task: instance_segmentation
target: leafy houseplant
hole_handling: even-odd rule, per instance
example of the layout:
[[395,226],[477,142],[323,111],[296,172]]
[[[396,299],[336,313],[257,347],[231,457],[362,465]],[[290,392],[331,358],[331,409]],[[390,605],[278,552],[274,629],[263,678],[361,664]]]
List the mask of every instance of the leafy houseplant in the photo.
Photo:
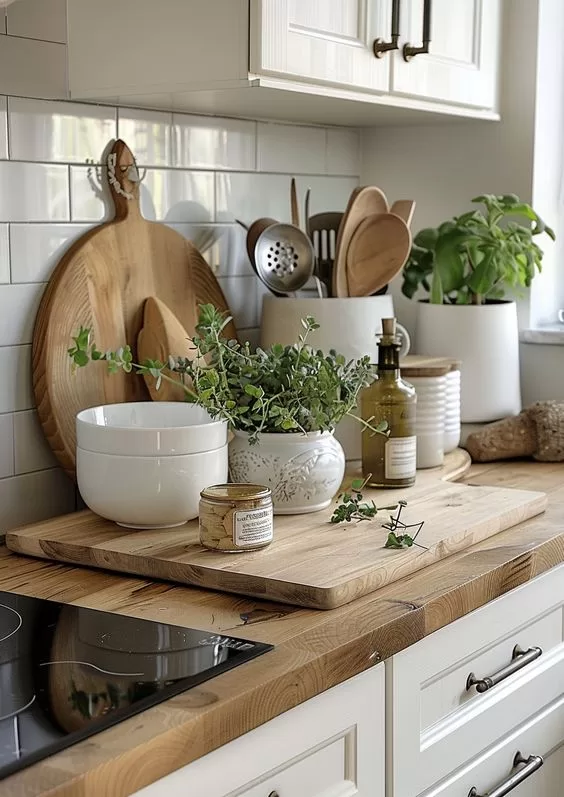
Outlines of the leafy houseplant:
[[[434,304],[448,303],[481,305],[487,301],[503,299],[506,288],[529,287],[536,272],[541,270],[543,252],[533,239],[544,232],[554,241],[554,231],[545,224],[531,206],[523,202],[514,194],[500,196],[484,195],[474,198],[471,202],[483,204],[484,210],[473,210],[442,223],[439,227],[421,230],[414,239],[411,255],[404,269],[402,291],[409,298],[413,298],[421,286],[428,292],[430,302]],[[530,223],[526,225],[510,220],[516,217],[525,218]]]
[[409,298],[414,298],[421,287],[428,293],[428,300],[418,302],[416,340],[417,350],[428,355],[449,356],[461,361],[461,420],[467,423],[492,421],[518,413],[521,408],[517,311],[515,302],[504,299],[507,289],[528,287],[542,264],[543,253],[535,239],[544,232],[553,240],[554,234],[533,209],[514,195],[483,195],[472,200],[484,207],[463,214],[445,222],[435,229],[424,229],[416,235],[409,260],[404,268],[402,291]]
[[[236,436],[230,445],[230,472],[235,481],[269,483],[273,492],[275,510],[282,512],[311,511],[327,506],[340,485],[344,471],[344,454],[339,444],[333,437],[333,428],[346,415],[354,416],[359,392],[374,380],[374,372],[369,357],[348,362],[334,351],[326,353],[312,349],[307,343],[308,334],[319,326],[311,316],[301,321],[304,331],[293,346],[275,345],[252,352],[249,344],[226,339],[221,335],[229,321],[210,304],[201,306],[196,333],[192,340],[196,355],[190,358],[171,354],[167,363],[157,361],[133,362],[131,347],[125,346],[115,351],[101,352],[91,340],[90,329],[81,328],[68,352],[76,367],[85,367],[92,361],[105,361],[110,372],[123,371],[153,376],[158,386],[163,378],[183,384],[186,399],[204,408],[211,417],[226,420]],[[386,434],[385,423],[374,427],[368,422],[357,419],[372,433]]]

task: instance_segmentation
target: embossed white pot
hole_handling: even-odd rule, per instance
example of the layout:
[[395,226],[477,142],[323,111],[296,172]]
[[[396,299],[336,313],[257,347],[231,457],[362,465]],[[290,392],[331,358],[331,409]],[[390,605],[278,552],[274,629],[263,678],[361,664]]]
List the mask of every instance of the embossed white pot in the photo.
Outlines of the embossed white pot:
[[328,506],[339,489],[343,479],[345,468],[345,455],[342,447],[331,432],[295,433],[263,433],[256,444],[250,445],[248,433],[236,431],[229,445],[229,468],[231,481],[261,484],[271,488],[275,514],[299,514],[322,510]]

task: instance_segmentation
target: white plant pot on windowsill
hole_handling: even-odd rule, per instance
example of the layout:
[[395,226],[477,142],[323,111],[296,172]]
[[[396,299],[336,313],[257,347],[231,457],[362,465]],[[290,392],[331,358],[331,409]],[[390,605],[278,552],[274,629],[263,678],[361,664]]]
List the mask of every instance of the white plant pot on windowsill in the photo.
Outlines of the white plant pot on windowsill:
[[519,413],[521,409],[518,326],[516,304],[510,300],[477,305],[441,305],[424,302],[418,302],[416,345],[418,353],[434,356],[451,356],[461,361],[461,421],[467,423],[493,421]]
[[258,442],[253,445],[249,444],[249,434],[236,430],[229,444],[229,468],[231,481],[265,485],[272,490],[274,514],[298,514],[318,511],[328,507],[339,489],[344,476],[345,466],[345,457],[343,449],[331,432],[293,433],[261,433]]

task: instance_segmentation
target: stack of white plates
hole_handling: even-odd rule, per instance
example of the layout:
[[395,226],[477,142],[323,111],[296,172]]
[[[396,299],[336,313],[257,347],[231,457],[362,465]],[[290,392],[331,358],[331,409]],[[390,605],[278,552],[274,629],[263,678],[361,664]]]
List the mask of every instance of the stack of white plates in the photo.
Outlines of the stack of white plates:
[[417,396],[416,419],[417,454],[417,469],[441,466],[444,458],[444,439],[446,400],[446,375],[440,376],[409,376],[408,380],[415,388]]
[[449,453],[459,445],[461,433],[460,399],[461,373],[458,366],[454,366],[452,370],[446,375],[446,400],[444,426],[444,452]]

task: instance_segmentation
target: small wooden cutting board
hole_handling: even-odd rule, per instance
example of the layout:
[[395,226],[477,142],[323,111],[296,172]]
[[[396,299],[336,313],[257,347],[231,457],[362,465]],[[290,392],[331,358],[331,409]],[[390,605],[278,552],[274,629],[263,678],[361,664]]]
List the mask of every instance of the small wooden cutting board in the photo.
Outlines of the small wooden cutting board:
[[366,491],[366,497],[381,507],[403,498],[409,502],[401,514],[406,523],[425,522],[418,540],[426,549],[387,550],[383,548],[388,532],[380,525],[388,519],[387,513],[371,522],[334,525],[329,522],[333,508],[308,515],[275,517],[275,541],[267,548],[254,553],[224,554],[205,550],[199,544],[197,520],[178,528],[147,531],[128,531],[87,511],[71,514],[11,531],[6,535],[6,544],[13,552],[80,565],[88,566],[325,610],[336,608],[423,568],[543,512],[548,501],[544,493],[494,487],[422,482],[419,486],[397,491]]

